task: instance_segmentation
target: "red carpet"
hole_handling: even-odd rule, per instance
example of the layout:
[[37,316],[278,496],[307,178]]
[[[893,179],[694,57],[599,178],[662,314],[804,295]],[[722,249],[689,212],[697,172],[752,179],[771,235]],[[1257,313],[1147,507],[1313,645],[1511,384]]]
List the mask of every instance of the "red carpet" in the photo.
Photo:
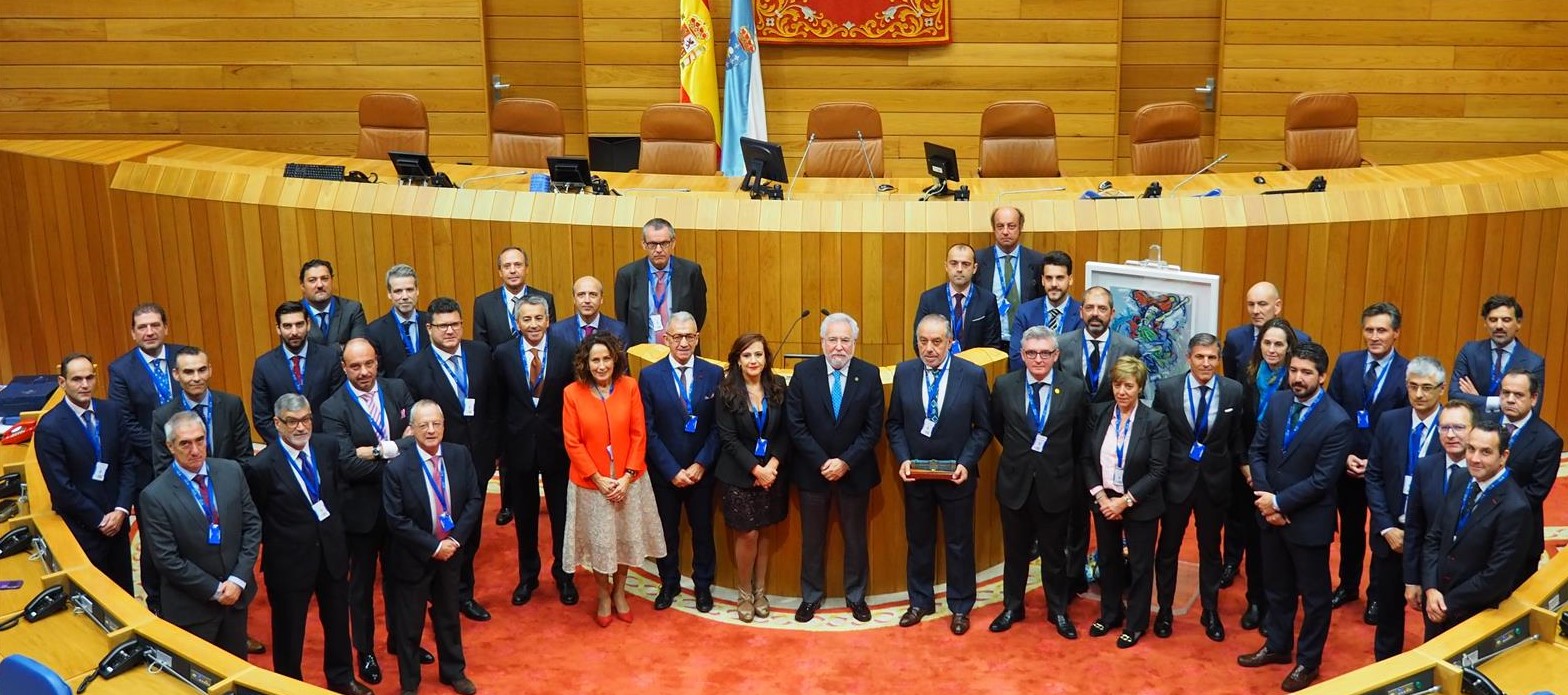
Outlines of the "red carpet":
[[[899,692],[930,685],[932,673],[943,673],[943,685],[957,692],[1024,693],[1276,693],[1289,667],[1239,668],[1234,657],[1262,646],[1262,637],[1235,625],[1244,609],[1244,578],[1220,595],[1228,636],[1223,644],[1205,639],[1196,608],[1176,618],[1174,636],[1163,641],[1150,634],[1132,650],[1116,650],[1113,634],[1099,639],[1087,637],[1087,627],[1098,615],[1098,602],[1076,600],[1070,612],[1083,637],[1075,642],[1063,641],[1044,620],[1044,599],[1037,588],[1028,596],[1028,619],[1000,636],[985,630],[1000,604],[975,609],[971,633],[961,638],[949,634],[946,618],[930,619],[916,628],[812,632],[730,625],[676,610],[654,612],[650,602],[633,597],[634,624],[615,622],[603,630],[592,622],[595,589],[590,577],[578,578],[583,601],[573,608],[560,605],[547,575],[528,606],[511,607],[509,596],[516,583],[514,526],[486,526],[478,600],[495,615],[489,623],[462,622],[469,676],[484,694],[553,692],[612,693],[676,689],[690,693]],[[1371,663],[1372,628],[1361,622],[1362,602],[1336,610],[1321,672],[1326,679]],[[304,666],[308,681],[322,686],[319,628],[312,615]],[[267,599],[263,590],[251,610],[251,634],[265,640],[270,636]],[[1548,499],[1547,526],[1568,526],[1567,492]],[[397,664],[391,655],[377,654],[386,676],[376,693],[397,693]],[[425,667],[422,692],[452,692],[437,682],[435,666]],[[1407,649],[1420,645],[1421,619],[1409,613]],[[1564,542],[1548,528],[1548,552],[1554,555]],[[1195,544],[1190,535],[1184,546],[1184,561],[1196,562]],[[252,656],[252,663],[270,667],[270,655]],[[434,647],[428,630],[423,644]],[[548,558],[548,539],[541,539]]]

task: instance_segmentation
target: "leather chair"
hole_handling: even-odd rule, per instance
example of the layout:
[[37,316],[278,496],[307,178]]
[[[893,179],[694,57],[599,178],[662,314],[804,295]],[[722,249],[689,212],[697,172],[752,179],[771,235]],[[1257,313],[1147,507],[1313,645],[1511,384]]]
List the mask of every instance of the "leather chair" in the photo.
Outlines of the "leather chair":
[[1061,175],[1059,169],[1054,111],[1041,101],[997,101],[986,108],[982,115],[980,130],[979,176],[984,177],[1057,177]]
[[[881,118],[876,108],[864,102],[830,102],[817,105],[808,115],[807,126],[808,135],[815,134],[815,139],[804,154],[801,177],[878,178],[884,176],[884,144]],[[869,158],[871,171],[867,172],[867,158]]]
[[1130,130],[1132,171],[1134,175],[1186,175],[1197,172],[1205,164],[1200,145],[1201,117],[1197,106],[1187,102],[1162,102],[1143,106],[1135,113]]
[[496,102],[491,113],[491,133],[488,164],[492,166],[537,169],[547,169],[547,158],[564,156],[564,119],[556,104],[548,100],[527,98],[507,98]]
[[388,151],[400,151],[428,154],[429,128],[427,115],[423,103],[414,95],[403,93],[370,93],[361,98],[359,105],[360,136],[355,157],[363,159],[386,159]]
[[1285,159],[1281,164],[1283,170],[1352,168],[1376,165],[1361,156],[1358,129],[1358,102],[1352,94],[1338,92],[1306,92],[1297,95],[1286,108],[1284,140]]
[[704,106],[688,103],[665,103],[652,105],[643,113],[640,126],[641,139],[638,172],[650,174],[694,175],[714,175],[718,169],[718,148],[716,141],[715,126],[709,111]]

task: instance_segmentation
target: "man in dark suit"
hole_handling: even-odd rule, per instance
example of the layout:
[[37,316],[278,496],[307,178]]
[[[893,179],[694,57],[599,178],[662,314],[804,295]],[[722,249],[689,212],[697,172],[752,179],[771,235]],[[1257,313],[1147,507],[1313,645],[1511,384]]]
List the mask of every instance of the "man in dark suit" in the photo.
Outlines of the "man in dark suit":
[[[936,313],[922,318],[915,331],[920,357],[899,364],[895,370],[886,426],[890,450],[900,463],[898,474],[904,483],[906,536],[908,541],[907,582],[910,604],[898,625],[910,628],[935,611],[934,589],[938,511],[941,515],[946,561],[947,602],[952,614],[949,630],[960,637],[969,630],[969,614],[975,600],[974,506],[979,460],[991,440],[991,419],[986,374],[981,367],[950,355],[951,328],[946,318]],[[940,478],[915,478],[914,460],[956,461],[954,472]]]
[[334,270],[330,262],[322,259],[311,259],[302,265],[299,275],[302,296],[301,303],[309,314],[309,340],[339,348],[349,339],[366,337],[366,319],[363,307],[359,301],[333,295]]
[[[381,377],[376,352],[367,339],[352,339],[344,345],[341,368],[347,382],[321,405],[324,436],[335,438],[345,468],[365,462],[383,464],[414,445],[412,434],[408,434],[409,411],[414,401],[405,384],[398,379]],[[383,674],[375,655],[375,622],[374,595],[378,559],[385,571],[386,525],[381,503],[382,470],[378,464],[368,476],[342,480],[341,511],[347,554],[347,602],[353,648],[358,652],[357,666],[360,676],[373,685],[381,683]],[[422,663],[433,663],[434,656],[421,653]]]
[[[407,385],[414,398],[434,401],[444,412],[444,441],[463,446],[469,452],[479,488],[478,506],[482,509],[487,497],[488,484],[495,471],[504,402],[497,395],[498,380],[492,364],[491,351],[482,342],[462,340],[462,314],[460,305],[451,298],[439,297],[427,307],[431,347],[405,361],[397,374]],[[460,568],[459,607],[463,616],[476,621],[488,621],[491,614],[474,599],[473,561],[481,546],[482,528],[481,524],[463,538],[464,549],[457,561]]]
[[92,357],[75,352],[60,361],[59,385],[64,394],[63,401],[40,418],[34,436],[34,447],[54,511],[61,517],[91,563],[128,593],[133,592],[128,521],[134,494],[135,477],[132,462],[136,460],[129,433],[131,417],[114,401],[92,399],[96,378]]
[[603,314],[601,310],[603,287],[599,280],[591,276],[585,276],[577,279],[573,286],[573,293],[575,312],[573,317],[557,323],[552,320],[548,338],[566,354],[573,354],[582,340],[595,332],[607,331],[621,340],[623,346],[630,345],[626,325],[615,319]]
[[162,584],[162,618],[242,659],[247,658],[246,629],[248,607],[256,592],[253,574],[262,535],[262,522],[251,497],[245,475],[238,461],[208,457],[204,424],[194,412],[176,413],[165,427],[167,445],[174,453],[176,464],[154,479],[142,493],[139,523],[146,551],[153,553]]
[[975,347],[1006,348],[1001,338],[1000,320],[995,295],[972,282],[975,270],[975,251],[971,246],[959,243],[948,248],[945,269],[948,282],[924,291],[919,299],[912,325],[916,327],[925,316],[934,314],[948,317],[950,325],[954,326],[955,339],[950,349],[954,354]]
[[1015,207],[1003,206],[994,209],[990,215],[994,244],[977,250],[975,256],[974,285],[990,291],[998,306],[1001,339],[1005,343],[1010,341],[1012,324],[1017,311],[1023,305],[1041,295],[1041,288],[1036,284],[1037,270],[1043,265],[1044,257],[1039,251],[1020,245],[1024,222],[1023,213]]
[[713,601],[710,588],[716,572],[716,552],[713,541],[712,512],[716,478],[708,475],[718,454],[718,434],[715,425],[716,392],[724,371],[715,364],[694,359],[698,347],[699,333],[695,318],[683,311],[671,314],[664,337],[670,356],[643,369],[638,378],[647,424],[647,457],[668,553],[657,560],[662,587],[654,603],[655,610],[667,609],[680,594],[680,519],[684,510],[691,537],[694,596],[697,609],[704,613],[712,611]]
[[574,606],[579,599],[572,575],[561,564],[565,529],[569,465],[562,432],[563,390],[574,381],[573,361],[575,352],[551,328],[547,305],[542,297],[525,297],[516,307],[520,338],[500,344],[491,354],[505,399],[505,444],[500,455],[509,485],[503,489],[505,504],[524,513],[517,518],[518,583],[512,594],[512,605],[526,605],[538,586],[542,560],[539,548],[539,493],[542,479],[549,516],[553,557],[551,571],[561,603]]
[[1403,652],[1405,623],[1404,608],[1404,558],[1412,545],[1419,545],[1421,538],[1407,535],[1408,506],[1417,506],[1419,502],[1406,503],[1407,491],[1413,490],[1420,460],[1443,449],[1439,434],[1442,389],[1447,373],[1436,359],[1422,355],[1409,362],[1405,378],[1405,389],[1410,406],[1389,411],[1378,418],[1365,470],[1367,502],[1371,518],[1373,556],[1367,601],[1380,607],[1375,616],[1374,655],[1379,661]]
[[386,580],[391,584],[388,612],[393,624],[388,630],[396,644],[401,691],[416,693],[421,679],[419,641],[424,632],[426,606],[433,622],[439,661],[439,680],[462,695],[473,695],[478,689],[466,676],[459,612],[461,561],[467,541],[479,530],[483,516],[483,483],[476,474],[467,447],[442,441],[445,430],[444,407],[430,400],[417,401],[410,414],[416,445],[389,462],[383,476],[383,504],[389,531]]
[[1158,637],[1169,637],[1173,628],[1173,613],[1179,556],[1190,518],[1196,517],[1199,569],[1198,592],[1202,609],[1200,621],[1208,638],[1219,643],[1226,637],[1218,610],[1218,589],[1222,560],[1220,544],[1221,527],[1230,504],[1231,480],[1245,453],[1246,411],[1242,387],[1238,382],[1219,375],[1220,347],[1217,336],[1202,332],[1189,340],[1187,359],[1190,372],[1161,381],[1155,388],[1152,407],[1167,418],[1171,449],[1166,459],[1165,498],[1166,508],[1159,521],[1159,532],[1154,563],[1158,609],[1153,630]]
[[[207,442],[210,456],[244,462],[253,457],[254,450],[250,435],[250,422],[243,403],[238,396],[209,388],[212,371],[207,352],[195,346],[185,346],[173,355],[173,377],[179,388],[179,394],[153,412],[153,432],[161,432],[163,427],[176,412],[192,411],[202,418],[207,430]],[[160,437],[154,447],[154,475],[160,475],[173,462],[173,454]]]
[[695,317],[699,331],[705,323],[707,312],[707,287],[701,266],[695,262],[674,256],[676,231],[669,222],[661,218],[652,218],[642,228],[642,246],[647,252],[646,259],[631,262],[618,269],[615,279],[615,317],[625,323],[630,339],[627,346],[651,342],[663,344],[663,334],[672,313],[684,311]]
[[1463,487],[1470,478],[1466,460],[1466,450],[1470,430],[1480,417],[1475,406],[1463,400],[1450,400],[1439,412],[1438,425],[1441,450],[1418,461],[1407,498],[1403,537],[1405,544],[1402,562],[1405,601],[1411,608],[1424,614],[1425,609],[1421,575],[1424,569],[1424,541],[1426,532],[1440,521],[1446,496],[1455,487]]
[[251,405],[252,420],[264,443],[269,445],[277,440],[272,408],[277,398],[286,393],[298,393],[305,396],[317,418],[316,427],[320,427],[321,406],[342,383],[342,372],[337,366],[340,356],[337,348],[308,340],[310,328],[305,308],[297,302],[287,301],[275,308],[275,324],[281,343],[279,348],[266,351],[257,357],[253,367]]
[[429,339],[425,318],[417,309],[419,291],[417,277],[413,268],[406,264],[398,264],[391,267],[386,274],[387,293],[393,308],[386,314],[370,323],[366,330],[366,335],[376,350],[382,375],[394,374],[406,359],[429,345]]
[[[1267,642],[1258,651],[1238,657],[1238,664],[1248,667],[1291,663],[1292,642],[1296,642],[1296,665],[1281,684],[1287,693],[1302,689],[1316,681],[1331,618],[1328,555],[1335,531],[1337,479],[1343,472],[1353,421],[1321,388],[1329,357],[1322,346],[1309,342],[1298,345],[1289,357],[1288,372],[1290,391],[1273,394],[1267,416],[1259,422],[1249,450],[1250,471],[1262,527],[1261,540],[1268,607],[1265,619]],[[1299,597],[1304,616],[1298,641],[1293,632]]]
[[1489,338],[1465,343],[1455,360],[1449,388],[1449,397],[1474,403],[1484,412],[1496,412],[1501,410],[1500,386],[1506,372],[1518,369],[1534,374],[1538,383],[1544,384],[1546,380],[1546,365],[1542,356],[1526,347],[1516,338],[1524,319],[1524,309],[1513,296],[1495,294],[1483,303],[1481,314],[1489,332]]
[[1532,510],[1511,469],[1506,467],[1510,455],[1507,433],[1496,422],[1484,418],[1471,429],[1466,448],[1467,465],[1472,479],[1460,486],[1456,480],[1445,500],[1440,520],[1428,531],[1424,539],[1422,586],[1424,590],[1427,641],[1500,602],[1518,586],[1511,579],[1519,574],[1521,566],[1535,562],[1525,546],[1528,541],[1518,530],[1521,525],[1532,523]]
[[[1366,349],[1342,353],[1337,359],[1328,386],[1328,395],[1353,419],[1350,450],[1346,459],[1346,473],[1340,478],[1337,499],[1340,530],[1339,584],[1331,598],[1331,606],[1336,609],[1358,598],[1366,552],[1368,491],[1365,479],[1375,425],[1384,413],[1408,406],[1404,377],[1408,362],[1396,349],[1403,316],[1396,305],[1379,301],[1367,307],[1362,314],[1362,337]],[[1393,587],[1378,587],[1375,574],[1369,582],[1367,601],[1363,616],[1364,623],[1376,625],[1383,605],[1377,598]]]
[[1022,334],[1029,328],[1037,325],[1049,328],[1057,335],[1081,329],[1083,325],[1080,303],[1069,294],[1073,283],[1073,259],[1065,251],[1055,250],[1043,254],[1038,278],[1044,294],[1026,302],[1015,311],[1011,323],[1009,346],[1009,370],[1024,368],[1020,355]]
[[1514,480],[1528,501],[1533,516],[1528,532],[1527,557],[1513,585],[1520,585],[1537,569],[1544,550],[1544,503],[1556,481],[1564,446],[1563,437],[1537,413],[1542,385],[1535,373],[1519,367],[1510,370],[1503,378],[1499,388],[1502,413],[1501,426],[1509,438],[1507,464]]
[[1041,325],[1024,330],[1020,354],[1026,367],[999,377],[991,394],[992,431],[1001,447],[995,489],[999,503],[1004,546],[1003,611],[990,623],[990,632],[1004,632],[1023,618],[1029,568],[1037,546],[1041,563],[1041,578],[1049,617],[1062,637],[1075,640],[1078,634],[1067,613],[1072,582],[1067,572],[1068,560],[1067,529],[1083,492],[1079,452],[1088,428],[1085,390],[1077,376],[1054,368],[1059,353],[1055,334]]
[[860,328],[848,314],[834,313],[823,319],[820,332],[824,356],[799,363],[786,393],[786,410],[793,447],[791,473],[799,489],[802,544],[801,577],[801,603],[795,615],[796,622],[810,622],[825,596],[826,569],[824,559],[830,502],[836,501],[844,545],[844,576],[846,600],[856,621],[869,622],[872,616],[865,599],[868,573],[867,514],[870,492],[881,481],[875,449],[882,428],[885,405],[879,368],[854,356]]
[[338,440],[326,435],[314,435],[310,406],[301,395],[285,393],[273,407],[281,439],[250,461],[242,463],[253,501],[262,520],[262,571],[270,606],[274,672],[302,680],[302,660],[307,614],[314,595],[323,636],[323,667],[329,689],[341,693],[368,695],[372,692],[354,679],[349,629],[347,545],[344,530],[346,508],[342,498],[343,484],[355,480],[380,478],[380,462],[340,455]]
[[493,348],[515,338],[517,334],[514,319],[517,304],[525,297],[538,296],[545,300],[549,318],[553,323],[556,316],[553,295],[528,285],[527,280],[530,264],[527,252],[515,246],[509,246],[502,250],[498,257],[497,265],[501,286],[476,297],[473,304],[474,339]]
[[165,343],[169,323],[166,311],[157,303],[144,303],[133,308],[131,334],[137,346],[114,360],[109,367],[110,382],[108,399],[117,403],[132,419],[127,432],[136,457],[126,465],[134,468],[134,489],[138,494],[153,477],[156,443],[163,439],[162,432],[153,430],[153,411],[174,398],[174,382],[171,374],[175,354],[184,346]]

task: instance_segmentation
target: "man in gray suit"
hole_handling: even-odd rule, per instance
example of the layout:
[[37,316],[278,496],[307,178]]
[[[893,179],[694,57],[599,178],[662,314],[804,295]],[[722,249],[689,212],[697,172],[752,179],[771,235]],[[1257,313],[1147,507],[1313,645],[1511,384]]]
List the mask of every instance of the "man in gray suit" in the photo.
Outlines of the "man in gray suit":
[[140,521],[144,552],[152,552],[162,583],[162,618],[242,659],[246,658],[246,626],[248,606],[255,594],[254,570],[262,534],[262,520],[250,497],[248,485],[240,464],[230,459],[208,458],[205,424],[193,411],[175,413],[165,426],[165,439],[177,462],[152,481],[142,492]]
[[303,304],[306,309],[309,321],[309,339],[314,342],[341,348],[349,339],[367,337],[367,321],[362,304],[355,300],[338,296],[333,293],[334,270],[330,262],[322,259],[312,259],[303,264],[299,276]]
[[[153,412],[153,432],[161,434],[166,423],[177,413],[189,411],[201,416],[207,431],[207,449],[210,456],[244,462],[255,456],[250,434],[250,419],[239,396],[209,388],[212,372],[208,354],[199,347],[185,346],[174,355],[172,377],[180,389],[175,397]],[[153,444],[154,475],[161,474],[175,458],[163,439],[159,438]]]
[[642,228],[642,246],[647,252],[646,258],[626,264],[617,271],[614,284],[615,317],[625,324],[630,341],[628,346],[645,343],[662,344],[665,328],[672,314],[685,311],[694,317],[700,330],[705,323],[707,312],[707,287],[701,266],[693,261],[675,256],[676,231],[669,222],[661,218],[652,218]]

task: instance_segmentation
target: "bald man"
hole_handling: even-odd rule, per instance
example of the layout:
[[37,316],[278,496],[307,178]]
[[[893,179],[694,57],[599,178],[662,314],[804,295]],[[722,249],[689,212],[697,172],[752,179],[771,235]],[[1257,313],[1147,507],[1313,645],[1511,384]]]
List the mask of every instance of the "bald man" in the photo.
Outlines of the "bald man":
[[[1249,323],[1232,329],[1226,334],[1222,354],[1222,366],[1225,376],[1234,379],[1242,379],[1258,337],[1258,333],[1264,323],[1280,315],[1283,302],[1278,288],[1270,282],[1262,281],[1251,286],[1246,295],[1246,307]],[[1297,344],[1310,341],[1310,336],[1297,329]]]
[[573,283],[574,316],[551,324],[548,333],[548,341],[563,346],[564,350],[574,352],[578,344],[587,336],[599,331],[608,331],[621,340],[623,346],[629,346],[629,338],[625,324],[602,313],[603,286],[601,281],[592,276],[582,276]]
[[1001,338],[1005,342],[1010,339],[1014,316],[1022,305],[1040,296],[1043,290],[1039,285],[1040,270],[1044,262],[1044,254],[1021,244],[1021,238],[1024,228],[1024,215],[1018,208],[1005,206],[994,209],[989,219],[995,244],[976,250],[976,264],[973,281],[976,286],[989,290],[995,297],[999,308]]

